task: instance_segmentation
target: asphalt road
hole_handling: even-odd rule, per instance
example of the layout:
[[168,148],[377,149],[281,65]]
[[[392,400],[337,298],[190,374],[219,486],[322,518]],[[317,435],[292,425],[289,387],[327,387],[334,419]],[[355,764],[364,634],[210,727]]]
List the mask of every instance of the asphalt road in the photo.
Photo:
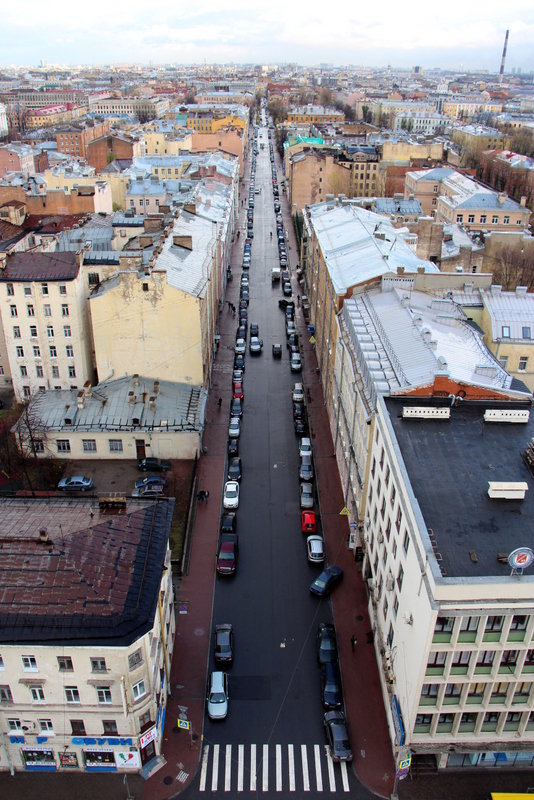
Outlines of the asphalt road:
[[[182,795],[197,798],[199,792],[230,797],[257,791],[264,795],[291,792],[292,796],[320,797],[326,792],[355,790],[358,796],[364,796],[347,765],[333,765],[326,752],[316,648],[316,632],[319,621],[333,621],[329,601],[313,598],[308,587],[321,569],[308,563],[306,552],[306,536],[300,532],[298,440],[293,429],[291,390],[300,376],[290,372],[285,332],[285,318],[277,303],[282,296],[280,283],[271,284],[271,267],[278,264],[278,251],[266,127],[260,128],[266,148],[257,157],[256,186],[263,189],[255,198],[254,233],[250,274],[249,322],[258,322],[264,345],[262,356],[247,355],[244,382],[245,395],[240,447],[243,468],[237,529],[239,536],[239,562],[235,577],[217,577],[212,623],[231,622],[235,628],[235,660],[230,670],[230,693],[229,716],[222,722],[205,721],[203,759],[197,782]],[[237,305],[241,265],[233,264],[234,283],[229,298]],[[271,344],[279,341],[283,348],[282,360],[272,359]],[[232,347],[235,339],[233,327],[221,344]],[[295,268],[295,256],[289,252],[290,265]],[[243,196],[248,197],[248,171]],[[294,296],[298,287],[293,276]]]

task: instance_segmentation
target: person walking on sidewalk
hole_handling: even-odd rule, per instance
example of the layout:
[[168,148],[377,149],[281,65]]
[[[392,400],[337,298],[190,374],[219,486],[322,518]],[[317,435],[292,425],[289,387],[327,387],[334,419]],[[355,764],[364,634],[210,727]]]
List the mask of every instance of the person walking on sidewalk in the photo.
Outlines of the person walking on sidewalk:
[[209,490],[206,490],[203,492],[204,496],[204,500],[206,504],[208,503],[209,495]]
[[355,646],[357,643],[357,639],[355,635],[354,633],[351,637],[351,647],[354,652]]
[[218,409],[220,410],[222,406],[222,397],[219,397],[218,400]]

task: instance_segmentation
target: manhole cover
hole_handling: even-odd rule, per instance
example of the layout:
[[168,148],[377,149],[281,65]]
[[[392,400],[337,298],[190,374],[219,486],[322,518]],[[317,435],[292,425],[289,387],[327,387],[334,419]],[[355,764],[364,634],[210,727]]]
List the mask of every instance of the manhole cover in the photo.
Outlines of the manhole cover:
[[163,780],[164,785],[168,785],[172,784],[173,780],[174,779],[170,776],[166,776]]
[[172,729],[173,734],[174,733],[178,733],[179,731],[179,730],[178,726],[174,726]]

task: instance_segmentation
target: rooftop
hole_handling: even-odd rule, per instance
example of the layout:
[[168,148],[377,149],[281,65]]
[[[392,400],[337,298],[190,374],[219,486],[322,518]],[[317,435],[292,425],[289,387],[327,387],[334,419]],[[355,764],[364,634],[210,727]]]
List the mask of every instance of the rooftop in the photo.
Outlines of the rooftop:
[[126,512],[121,514],[101,512],[95,500],[66,498],[30,499],[0,499],[0,511],[2,518],[0,573],[0,643],[128,645],[152,628],[174,505],[173,499],[139,501],[127,500]]
[[[450,420],[428,419],[402,419],[402,407],[423,404],[415,400],[384,398],[385,404],[415,498],[420,508],[426,528],[433,531],[437,553],[441,554],[442,575],[459,578],[509,577],[510,566],[497,560],[498,553],[508,554],[520,546],[530,546],[534,520],[534,477],[521,458],[521,454],[534,436],[534,417],[531,412],[529,423],[484,423],[484,413],[487,408],[497,408],[499,403],[465,404],[450,408]],[[530,486],[524,500],[497,500],[488,498],[488,481],[525,482]]]
[[79,266],[75,252],[52,252],[48,253],[30,252],[16,252],[8,256],[7,265],[0,273],[0,282],[18,282],[73,280],[78,276]]

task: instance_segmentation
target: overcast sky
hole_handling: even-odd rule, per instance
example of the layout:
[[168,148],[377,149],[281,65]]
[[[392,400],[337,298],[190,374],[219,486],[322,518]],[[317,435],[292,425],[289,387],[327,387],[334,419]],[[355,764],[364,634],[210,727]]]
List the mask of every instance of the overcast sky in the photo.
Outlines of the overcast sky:
[[321,63],[408,67],[413,66],[499,70],[505,30],[510,30],[506,69],[521,68],[523,72],[534,71],[534,0],[446,0],[414,0],[410,3],[387,0],[365,3],[352,0],[293,2],[286,0],[200,0],[183,5],[165,0],[96,0],[82,3],[59,0],[25,0],[21,4],[4,0],[0,28],[0,63],[4,65],[36,65],[43,59],[47,64],[172,63],[242,63],[265,64],[292,61],[308,66]]

